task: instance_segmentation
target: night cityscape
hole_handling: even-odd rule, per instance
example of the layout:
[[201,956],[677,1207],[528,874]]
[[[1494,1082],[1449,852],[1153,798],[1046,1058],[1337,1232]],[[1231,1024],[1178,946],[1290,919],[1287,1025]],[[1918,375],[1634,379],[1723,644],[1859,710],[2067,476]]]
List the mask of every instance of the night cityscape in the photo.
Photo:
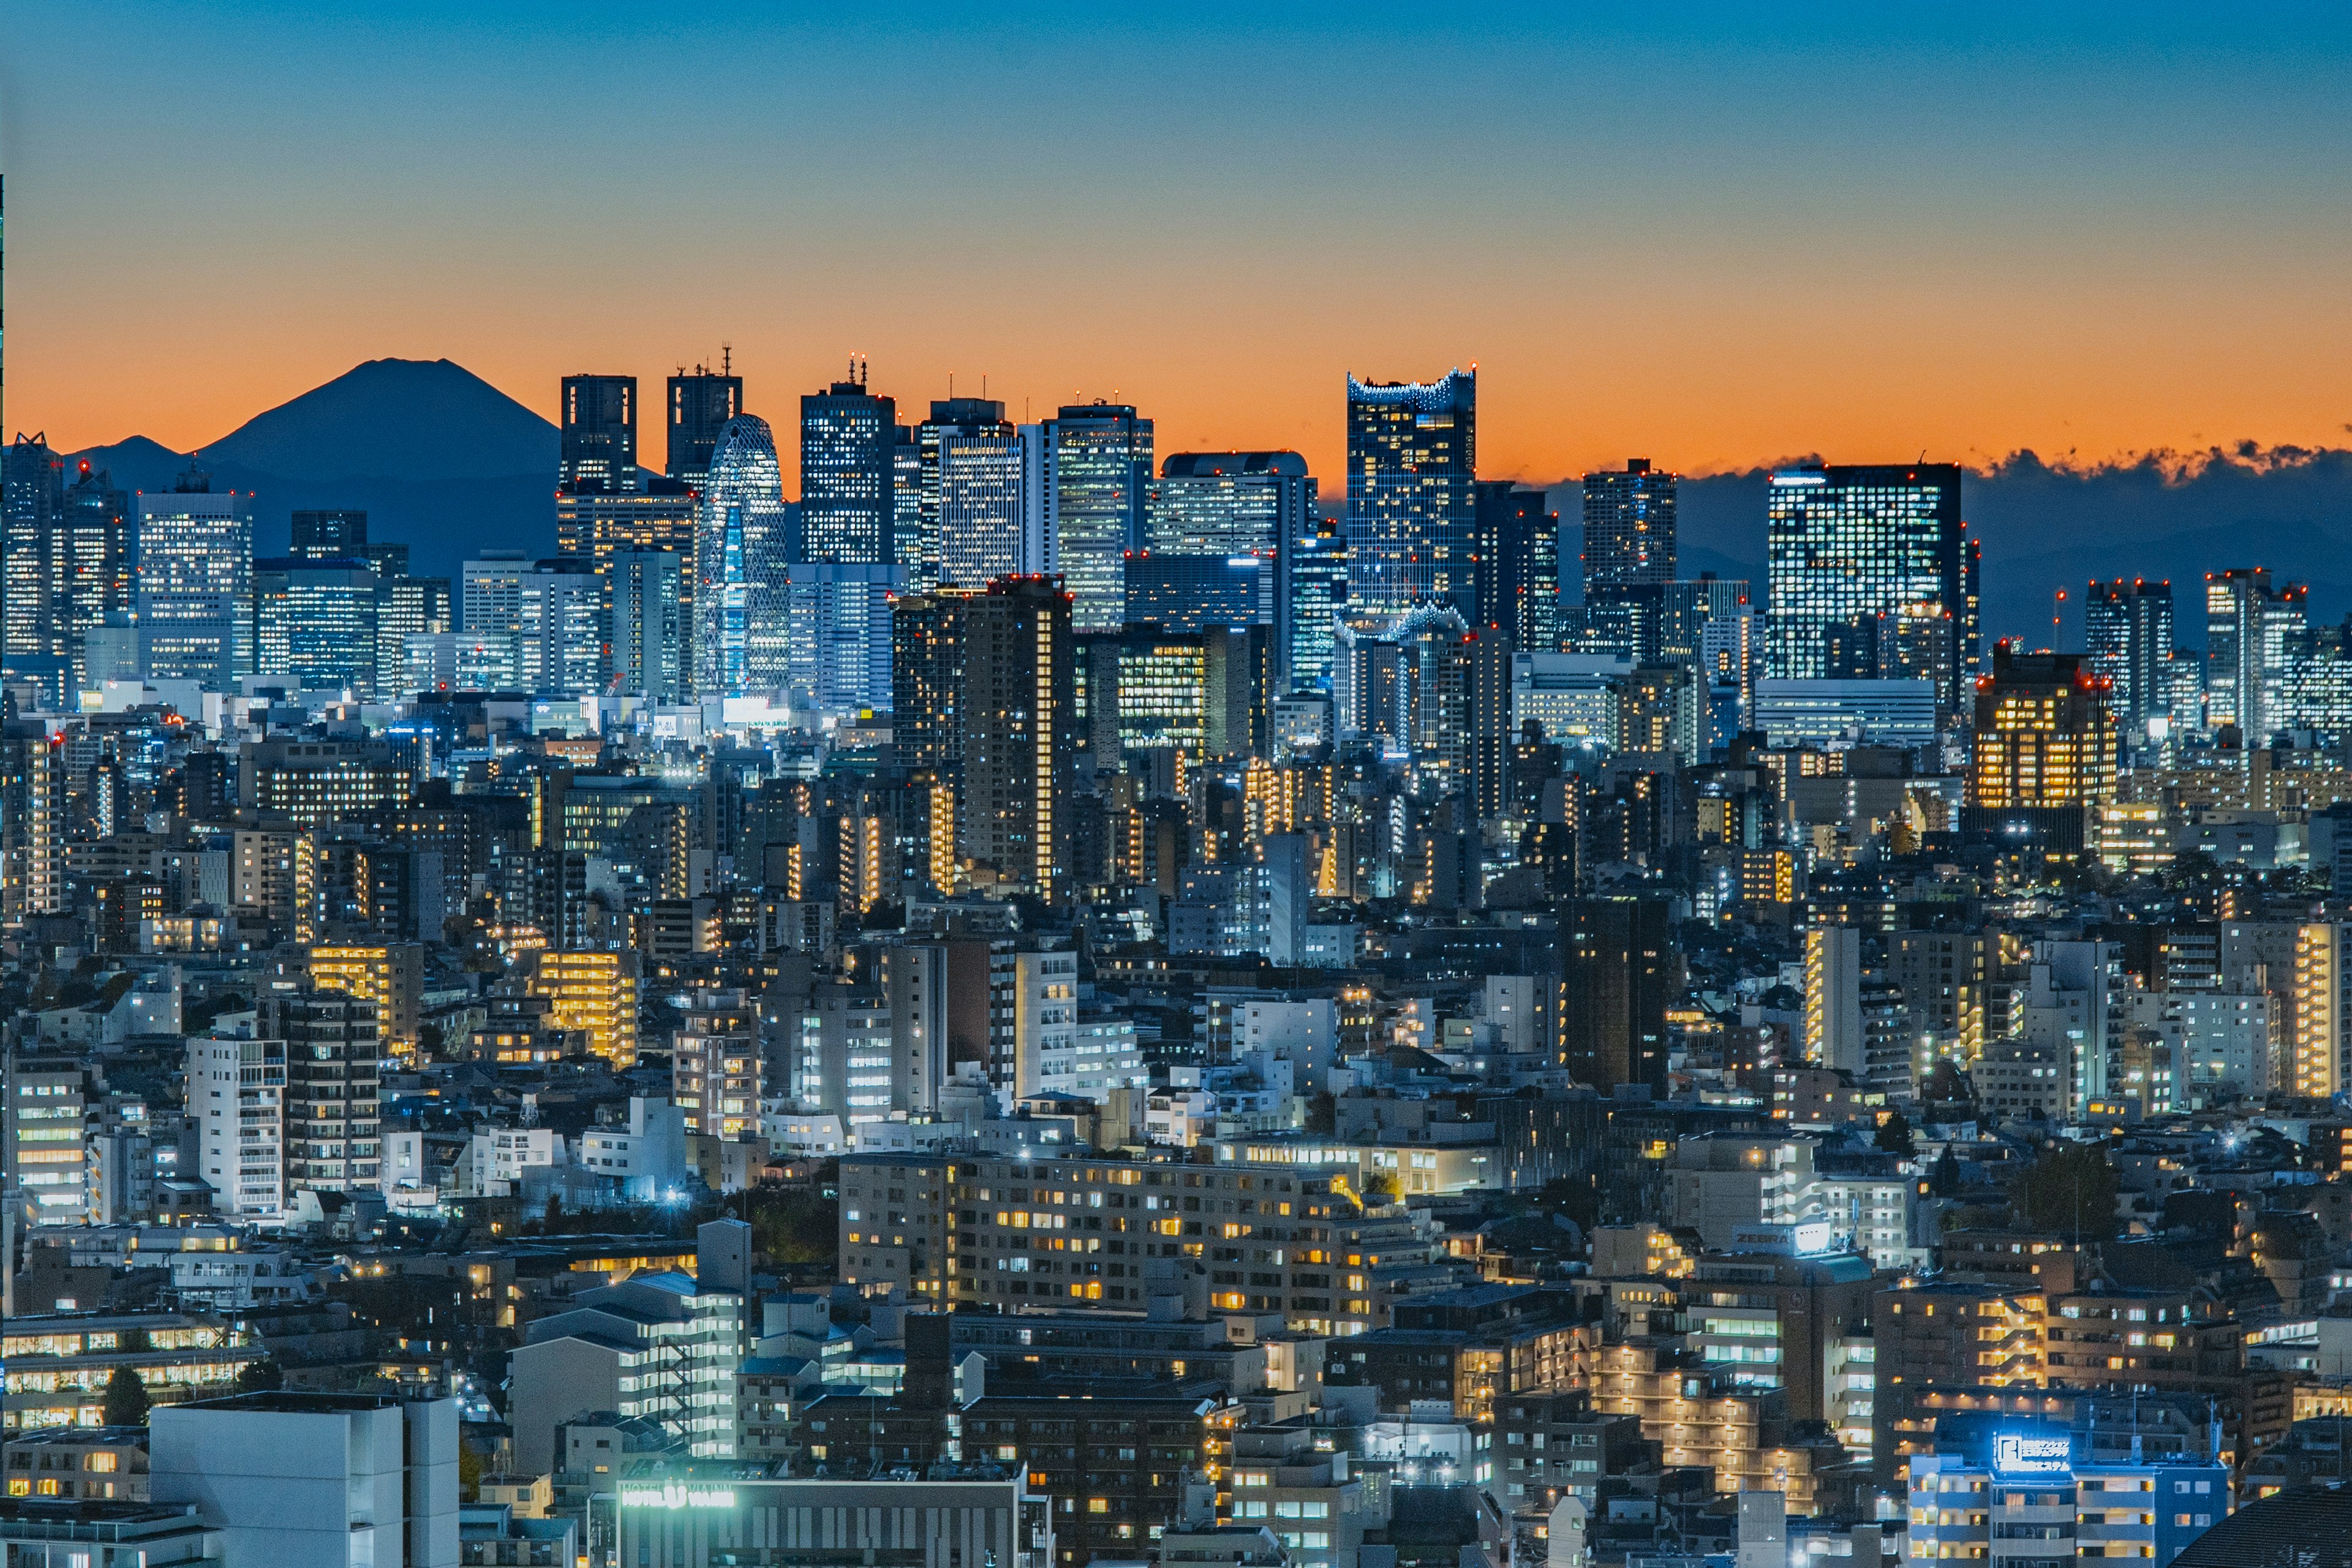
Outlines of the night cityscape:
[[1877,1568],[1956,1559],[2002,1567],[2352,1568],[2352,405],[2344,401],[2352,23],[2154,8],[2126,39],[2086,14],[1414,12],[648,16],[614,5],[74,11],[39,0],[0,52],[0,194],[16,197],[0,511],[0,1531],[10,1568]]

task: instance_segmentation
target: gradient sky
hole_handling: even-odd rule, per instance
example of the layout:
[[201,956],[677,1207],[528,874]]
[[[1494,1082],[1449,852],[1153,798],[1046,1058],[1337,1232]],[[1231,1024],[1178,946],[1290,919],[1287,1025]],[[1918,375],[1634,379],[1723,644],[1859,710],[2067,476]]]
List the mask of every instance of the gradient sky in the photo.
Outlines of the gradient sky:
[[1480,364],[1483,471],[1546,479],[1636,453],[1695,472],[1817,451],[1842,461],[2123,451],[2233,440],[2340,444],[2352,416],[2352,14],[2341,6],[1807,5],[1483,5],[886,6],[373,4],[366,6],[15,1],[0,42],[0,148],[9,195],[6,422],[72,448],[142,433],[185,449],[372,356],[451,357],[551,416],[562,373],[630,370],[649,381],[731,342],[751,409],[781,422],[855,350],[903,406],[982,382],[1018,411],[1115,393],[1157,419],[1159,448],[1293,446],[1338,476],[1344,374],[1416,378]]

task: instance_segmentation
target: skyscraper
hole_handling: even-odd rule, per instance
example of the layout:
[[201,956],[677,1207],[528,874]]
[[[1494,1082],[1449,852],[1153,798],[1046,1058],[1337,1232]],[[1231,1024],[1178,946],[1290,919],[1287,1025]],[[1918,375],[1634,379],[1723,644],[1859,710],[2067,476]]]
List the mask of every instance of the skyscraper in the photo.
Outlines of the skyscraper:
[[1366,384],[1348,377],[1348,534],[1351,623],[1363,626],[1383,626],[1422,600],[1443,597],[1468,616],[1475,610],[1473,531],[1475,458],[1475,367],[1469,374],[1455,370],[1437,383]]
[[1991,675],[1975,688],[1973,758],[1968,779],[1962,826],[1966,832],[1990,834],[2008,850],[2032,849],[2054,858],[2083,854],[2100,807],[2114,798],[2117,781],[2117,725],[2109,707],[2109,687],[2078,655],[2016,653],[2006,642],[1995,648]]
[[[1780,679],[1875,677],[1880,663],[1876,645],[1880,616],[1899,611],[1914,624],[1939,616],[1964,641],[1969,595],[1966,541],[1960,519],[1960,468],[1953,463],[1906,466],[1815,466],[1780,470],[1771,475],[1768,498],[1769,640],[1766,672]],[[1972,662],[1964,647],[1947,661],[1953,669],[1967,670]]]
[[377,690],[379,578],[365,560],[289,557],[257,559],[254,563],[257,675],[280,679],[300,691],[350,691],[364,697]]
[[801,398],[801,559],[814,563],[883,563],[892,560],[893,481],[891,457],[898,428],[894,399],[869,395],[861,363],[853,377]]
[[2110,704],[2124,729],[2126,746],[2136,747],[2147,742],[2147,720],[2170,711],[2168,667],[2173,644],[2173,599],[2169,581],[2090,582],[2084,598],[2085,645],[2092,670],[2111,684]]
[[693,675],[695,695],[700,698],[736,696],[783,687],[790,679],[790,637],[785,616],[791,529],[772,431],[764,420],[745,414],[727,422],[712,449],[698,503]]
[[1329,690],[1338,629],[1345,614],[1349,594],[1349,557],[1340,524],[1314,503],[1311,479],[1307,481],[1307,510],[1299,532],[1286,536],[1277,564],[1277,659],[1283,689],[1293,691]]
[[443,636],[455,630],[450,580],[446,577],[418,577],[402,574],[386,574],[379,570],[377,580],[376,626],[377,629],[376,679],[379,696],[396,696],[407,693],[407,638],[412,636]]
[[20,432],[0,457],[0,658],[10,679],[39,679],[36,662],[47,658],[48,639],[43,628],[47,609],[43,560],[48,532],[62,515],[66,500],[63,458],[47,446],[45,434],[27,437]]
[[295,510],[291,514],[291,533],[289,556],[306,561],[340,560],[366,560],[369,554],[368,515],[364,510]]
[[1471,617],[1474,626],[1501,628],[1519,649],[1550,651],[1558,647],[1559,596],[1559,515],[1549,509],[1546,491],[1505,480],[1479,480],[1475,487],[1475,612]]
[[604,681],[603,584],[589,560],[582,557],[542,558],[520,580],[518,673],[525,689],[541,695],[577,696],[600,690]]
[[1153,426],[1131,406],[1099,402],[1065,406],[1043,429],[1045,534],[1052,542],[1053,562],[1073,599],[1073,625],[1077,631],[1116,630],[1126,622],[1125,564],[1127,555],[1145,543],[1145,508],[1152,475]]
[[994,580],[963,605],[963,685],[958,718],[961,739],[961,781],[957,802],[958,850],[973,882],[1025,889],[1053,904],[1063,903],[1068,893],[1069,801],[1074,759],[1075,725],[1070,599],[1056,582],[1034,575]]
[[75,691],[91,688],[84,645],[90,630],[106,625],[109,616],[124,617],[133,607],[132,549],[134,544],[127,493],[112,486],[107,470],[95,470],[84,460],[76,481],[68,489],[63,519],[50,539],[44,563],[45,620],[50,652],[70,667]]
[[629,546],[613,552],[604,575],[612,605],[612,659],[614,685],[619,693],[658,706],[682,703],[685,691],[685,630],[689,622],[685,612],[685,559],[673,551]]
[[1648,458],[1629,458],[1623,469],[1589,472],[1583,476],[1583,584],[1588,604],[1607,595],[1609,590],[1630,585],[1674,581],[1676,574],[1678,475],[1654,469]]
[[2210,726],[2237,725],[2247,746],[2265,745],[2280,725],[2294,643],[2306,620],[2308,587],[2297,584],[2273,589],[2268,570],[2242,568],[2207,574],[2207,721]]
[[582,491],[633,491],[639,486],[637,380],[634,375],[584,374],[567,375],[562,381],[561,442],[558,485],[562,489]]
[[901,424],[892,430],[889,450],[891,561],[903,571],[909,592],[927,593],[938,587],[938,541],[935,529],[927,531],[925,520],[923,447],[916,428]]
[[936,580],[942,585],[981,586],[995,577],[1047,571],[1051,563],[1042,533],[1042,510],[1031,489],[1030,463],[1023,432],[1004,420],[1003,403],[988,399],[956,398],[935,401],[920,430],[922,533],[937,542]]
[[1314,485],[1305,458],[1292,451],[1177,453],[1167,458],[1148,500],[1148,545],[1154,552],[1218,556],[1277,554],[1286,541],[1311,533],[1318,521]]
[[697,521],[695,496],[685,483],[662,476],[649,476],[636,492],[557,490],[557,553],[589,558],[600,583],[601,637],[608,650],[612,672],[618,672],[617,587],[611,575],[615,552],[633,549],[671,552],[679,555],[683,574],[679,584],[681,626],[694,626],[692,607],[693,571]]
[[254,670],[255,610],[250,496],[210,492],[208,475],[191,468],[173,493],[138,497],[138,616],[143,668],[151,678],[195,680],[210,690],[229,691]]
[[723,360],[721,372],[714,373],[698,364],[693,373],[672,375],[667,382],[668,433],[666,467],[667,478],[698,488],[710,468],[713,452],[727,424],[743,412],[742,378],[731,374],[731,358]]

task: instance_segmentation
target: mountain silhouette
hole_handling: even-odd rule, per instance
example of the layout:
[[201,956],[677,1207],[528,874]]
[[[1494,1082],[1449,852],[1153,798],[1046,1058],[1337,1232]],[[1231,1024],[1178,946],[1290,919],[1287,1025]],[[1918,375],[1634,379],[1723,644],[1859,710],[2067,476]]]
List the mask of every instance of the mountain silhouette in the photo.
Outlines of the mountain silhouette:
[[382,359],[370,361],[248,421],[236,430],[199,449],[199,455],[215,463],[303,481],[369,477],[418,483],[531,475],[551,484],[558,459],[560,434],[554,425],[446,358],[431,362]]
[[69,456],[110,471],[113,484],[129,490],[168,490],[193,461],[211,474],[214,489],[253,492],[259,553],[283,552],[295,510],[348,508],[367,510],[372,541],[409,544],[413,573],[457,577],[461,562],[485,547],[509,547],[544,554],[553,550],[553,490],[560,437],[554,425],[452,361],[372,360],[258,416],[190,456],[140,436]]

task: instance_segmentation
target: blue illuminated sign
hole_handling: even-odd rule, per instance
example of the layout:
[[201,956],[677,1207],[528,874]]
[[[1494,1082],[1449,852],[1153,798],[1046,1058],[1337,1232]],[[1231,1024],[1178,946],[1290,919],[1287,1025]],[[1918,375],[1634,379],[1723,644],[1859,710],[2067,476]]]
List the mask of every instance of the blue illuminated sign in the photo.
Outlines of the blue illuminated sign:
[[2071,1437],[2013,1432],[1997,1434],[1994,1440],[1993,1467],[1998,1473],[2015,1476],[2063,1474],[2071,1470]]

